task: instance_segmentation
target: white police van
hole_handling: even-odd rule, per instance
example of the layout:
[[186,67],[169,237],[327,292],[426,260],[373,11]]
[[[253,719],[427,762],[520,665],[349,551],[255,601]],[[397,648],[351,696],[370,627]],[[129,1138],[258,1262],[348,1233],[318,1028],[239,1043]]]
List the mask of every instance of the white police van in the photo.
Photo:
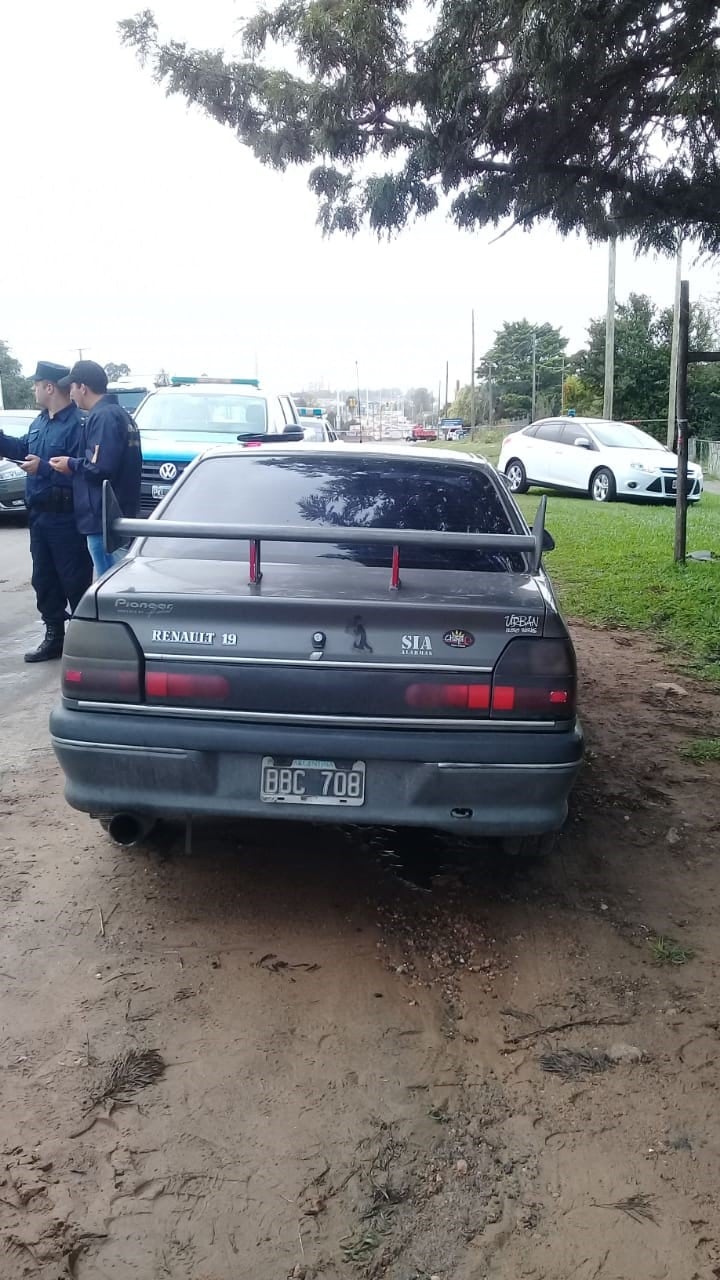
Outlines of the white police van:
[[298,407],[298,412],[305,441],[315,443],[332,443],[337,442],[338,438],[336,433],[331,426],[324,410],[320,407]]
[[292,432],[298,440],[302,426],[297,407],[289,395],[270,392],[255,378],[216,378],[204,376],[178,376],[170,378],[170,386],[151,389],[134,416],[140,431],[143,457],[141,497],[141,515],[150,513],[193,459],[212,446],[262,441],[264,435],[273,438]]

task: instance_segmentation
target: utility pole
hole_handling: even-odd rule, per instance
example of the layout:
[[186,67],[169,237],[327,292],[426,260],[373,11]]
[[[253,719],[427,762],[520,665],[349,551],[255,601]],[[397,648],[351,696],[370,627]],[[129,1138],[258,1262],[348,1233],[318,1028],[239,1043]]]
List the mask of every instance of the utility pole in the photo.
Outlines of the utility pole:
[[356,359],[356,371],[357,393],[357,409],[359,428],[360,441],[362,444],[362,405],[360,391],[360,383],[358,362]]
[[447,415],[447,409],[449,402],[449,361],[446,361],[445,386],[445,411]]
[[605,370],[603,416],[607,420],[611,420],[613,416],[614,382],[615,324],[616,268],[617,236],[613,233],[610,238],[609,243],[608,276],[608,291],[606,325]]
[[674,450],[678,389],[678,357],[680,317],[682,263],[682,246],[679,240],[676,257],[675,289],[670,367],[667,437],[666,442],[669,449]]
[[472,329],[471,352],[471,382],[470,386],[471,390],[470,405],[470,422],[471,438],[474,433],[476,422],[475,387],[475,314],[473,308],[472,313]]
[[532,347],[532,390],[531,413],[531,421],[535,422],[536,416],[536,383],[537,361],[537,336],[534,332]]
[[488,360],[488,416],[489,428],[492,430],[494,423],[493,385],[492,384],[492,372],[493,366],[492,361]]
[[677,479],[674,557],[676,563],[685,563],[687,547],[687,479],[688,457],[687,384],[688,372],[690,312],[689,293],[689,282],[685,280],[681,282],[679,314],[679,327],[677,377]]
[[438,406],[437,423],[439,428],[440,419],[441,415],[441,381],[439,381],[438,386]]
[[561,361],[561,415],[564,415],[565,407],[565,389],[564,385],[565,381],[565,356],[562,354]]

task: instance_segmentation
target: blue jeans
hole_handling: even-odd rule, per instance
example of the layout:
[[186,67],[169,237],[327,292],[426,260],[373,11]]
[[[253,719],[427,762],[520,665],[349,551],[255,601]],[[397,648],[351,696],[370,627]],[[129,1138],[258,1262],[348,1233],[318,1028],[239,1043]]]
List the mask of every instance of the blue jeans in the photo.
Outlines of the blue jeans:
[[112,553],[108,554],[104,547],[102,534],[87,535],[87,546],[95,569],[96,577],[100,577],[126,556],[126,548],[121,548]]

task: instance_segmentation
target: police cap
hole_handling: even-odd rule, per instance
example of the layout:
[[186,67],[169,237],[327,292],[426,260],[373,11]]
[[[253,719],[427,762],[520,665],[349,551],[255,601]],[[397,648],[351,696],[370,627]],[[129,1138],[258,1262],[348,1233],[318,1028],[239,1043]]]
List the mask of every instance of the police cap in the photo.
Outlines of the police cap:
[[30,377],[32,381],[37,382],[43,381],[58,384],[62,378],[66,377],[70,371],[68,366],[46,361],[38,361],[36,370]]
[[58,385],[63,389],[69,389],[73,382],[78,385],[86,385],[94,394],[102,395],[106,393],[108,382],[107,373],[101,365],[91,360],[80,360],[75,363],[71,370],[67,371]]

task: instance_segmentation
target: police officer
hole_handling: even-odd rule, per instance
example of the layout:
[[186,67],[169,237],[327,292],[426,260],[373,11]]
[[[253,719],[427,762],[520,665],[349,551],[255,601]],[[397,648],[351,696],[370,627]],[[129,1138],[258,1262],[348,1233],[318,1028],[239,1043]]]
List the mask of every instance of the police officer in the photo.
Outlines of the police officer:
[[132,518],[139,513],[142,460],[139,431],[134,421],[113,396],[107,394],[107,374],[101,365],[88,359],[77,362],[60,383],[61,388],[69,390],[78,408],[87,412],[82,447],[67,455],[51,457],[51,467],[61,475],[72,478],[75,513],[78,530],[87,537],[87,543],[98,577],[112,567],[124,552],[107,553],[104,549],[102,531],[102,487],[104,479],[110,481],[123,515]]
[[67,605],[73,611],[92,581],[92,564],[85,541],[78,533],[74,516],[72,482],[51,468],[48,460],[60,452],[77,452],[82,438],[82,415],[66,391],[57,384],[69,371],[66,366],[40,360],[33,376],[35,401],[41,411],[24,437],[9,437],[0,430],[0,455],[17,461],[27,475],[26,488],[32,564],[32,583],[36,596],[38,610],[45,625],[45,636],[38,648],[24,655],[25,662],[39,662],[58,658],[62,655]]

